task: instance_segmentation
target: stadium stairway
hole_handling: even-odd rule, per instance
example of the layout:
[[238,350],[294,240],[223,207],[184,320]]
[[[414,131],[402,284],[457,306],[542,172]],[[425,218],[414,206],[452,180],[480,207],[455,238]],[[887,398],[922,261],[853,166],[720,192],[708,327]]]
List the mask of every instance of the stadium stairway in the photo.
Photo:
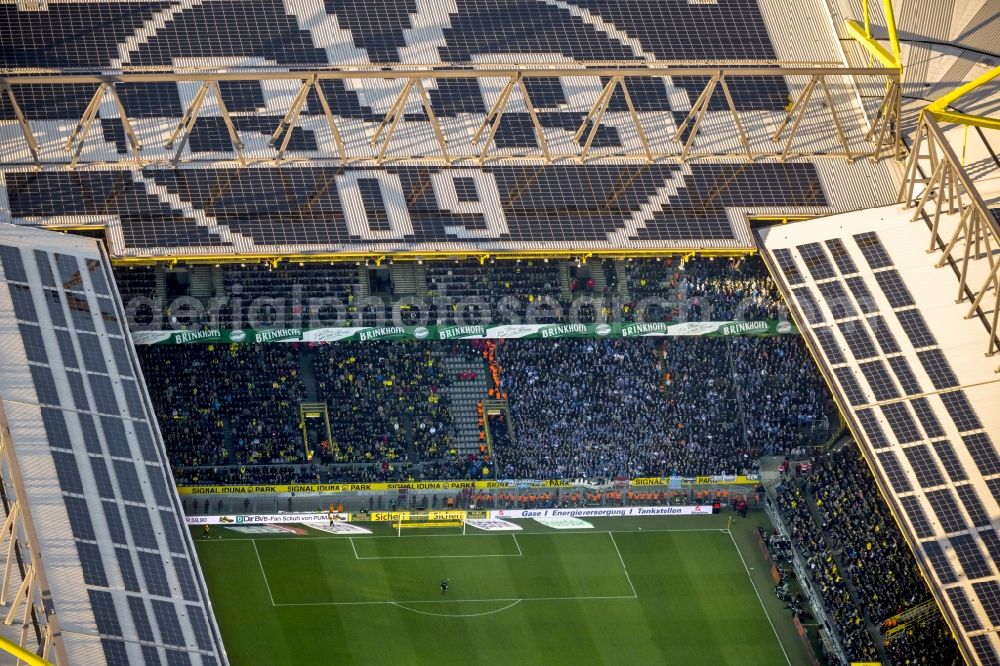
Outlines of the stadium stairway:
[[622,299],[627,300],[629,299],[630,295],[627,276],[628,276],[629,272],[625,261],[621,259],[614,259],[614,268],[617,274],[618,294]]
[[191,296],[206,303],[212,296],[213,290],[213,267],[209,265],[196,264],[189,267],[189,292]]
[[421,262],[414,266],[415,294],[418,298],[425,298],[428,296],[427,283],[427,275],[426,268],[422,262]]
[[415,273],[416,264],[410,263],[393,263],[389,266],[392,285],[392,291],[395,296],[412,296],[417,294],[417,283]]
[[604,293],[607,287],[607,277],[605,273],[604,266],[602,261],[593,261],[588,264],[590,268],[590,275],[593,282],[593,291],[594,295],[600,295]]
[[570,288],[570,271],[569,264],[565,262],[560,262],[558,269],[559,270],[560,292],[560,301],[569,302],[572,298],[572,291]]
[[[435,357],[443,364],[450,381],[446,390],[454,423],[454,441],[456,449],[461,453],[477,452],[480,444],[477,405],[479,401],[486,399],[488,388],[488,369],[481,359],[457,356],[443,351],[434,351]],[[459,373],[475,373],[476,378],[469,380],[457,380]]]

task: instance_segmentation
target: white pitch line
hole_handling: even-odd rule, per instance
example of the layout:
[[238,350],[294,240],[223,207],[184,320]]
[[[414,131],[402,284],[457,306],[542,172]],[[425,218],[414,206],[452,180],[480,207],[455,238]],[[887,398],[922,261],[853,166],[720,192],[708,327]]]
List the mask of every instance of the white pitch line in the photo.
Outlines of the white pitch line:
[[495,614],[514,607],[524,599],[519,599],[501,608],[489,611],[479,613],[463,614],[457,614],[435,613],[409,608],[402,604],[406,602],[394,602],[393,605],[401,609],[420,614],[439,617],[446,617],[469,618]]
[[523,553],[516,537],[516,534],[512,533],[511,535],[518,550],[518,555],[519,557],[523,557]]
[[520,555],[510,554],[482,554],[480,555],[439,555],[417,556],[383,556],[361,557],[355,557],[359,560],[387,560],[410,559],[443,559],[466,558],[499,558],[520,557]]
[[349,537],[349,540],[351,544],[356,560],[360,560],[361,559],[358,555],[355,544],[354,545],[353,537]]
[[638,598],[637,594],[628,572],[623,558],[615,540],[613,531],[608,533],[612,541],[621,563],[627,580],[629,584],[633,594],[633,598]]
[[529,601],[577,601],[600,600],[633,600],[638,597],[627,595],[621,596],[596,596],[562,597],[524,598],[517,599],[513,598],[485,599],[451,599],[396,601],[365,601],[343,602],[308,602],[275,604],[276,607],[293,606],[346,606],[379,605],[422,604],[447,603],[475,603]]
[[256,542],[251,539],[262,575],[271,601],[272,607],[276,605],[269,584],[259,553],[256,546]]
[[761,596],[753,579],[748,566],[736,541],[732,534],[731,530],[726,530],[742,562],[752,586],[759,601],[762,609],[771,627],[777,641],[780,647],[788,665],[791,666],[791,661],[787,653],[774,624],[765,606]]

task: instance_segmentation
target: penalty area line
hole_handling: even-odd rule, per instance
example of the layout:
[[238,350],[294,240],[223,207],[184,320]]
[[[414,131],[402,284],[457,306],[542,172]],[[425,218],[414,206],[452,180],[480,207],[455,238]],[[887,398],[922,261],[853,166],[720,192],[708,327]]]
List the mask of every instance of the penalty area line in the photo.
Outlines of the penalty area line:
[[423,600],[393,601],[364,601],[328,602],[275,603],[275,607],[314,606],[353,606],[376,605],[425,604],[458,603],[522,602],[543,601],[579,601],[602,600],[634,600],[638,597],[628,595],[618,595],[614,596],[551,597],[531,598],[498,598],[476,599],[445,599]]
[[272,607],[276,605],[269,584],[255,541],[251,539],[256,556],[271,603]]

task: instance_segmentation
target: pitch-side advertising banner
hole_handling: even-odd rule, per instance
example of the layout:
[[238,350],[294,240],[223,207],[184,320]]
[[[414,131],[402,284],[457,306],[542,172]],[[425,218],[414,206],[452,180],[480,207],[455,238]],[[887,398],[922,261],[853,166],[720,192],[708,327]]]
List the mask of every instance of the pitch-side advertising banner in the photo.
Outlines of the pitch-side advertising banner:
[[695,505],[691,506],[639,506],[549,509],[490,510],[490,519],[496,519],[555,517],[643,517],[689,515],[712,515],[712,507],[708,505]]

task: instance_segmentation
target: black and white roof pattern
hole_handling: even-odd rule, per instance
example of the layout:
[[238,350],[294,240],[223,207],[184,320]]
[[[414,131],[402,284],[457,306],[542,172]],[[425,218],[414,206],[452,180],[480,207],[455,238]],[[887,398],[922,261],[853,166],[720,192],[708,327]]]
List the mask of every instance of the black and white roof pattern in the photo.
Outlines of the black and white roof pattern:
[[[0,224],[0,310],[8,314],[0,323],[0,388],[52,596],[71,663],[143,664],[179,661],[207,666],[225,663],[225,654],[158,430],[127,331],[122,328],[123,313],[107,260],[94,240]],[[158,661],[145,661],[155,653]]]

